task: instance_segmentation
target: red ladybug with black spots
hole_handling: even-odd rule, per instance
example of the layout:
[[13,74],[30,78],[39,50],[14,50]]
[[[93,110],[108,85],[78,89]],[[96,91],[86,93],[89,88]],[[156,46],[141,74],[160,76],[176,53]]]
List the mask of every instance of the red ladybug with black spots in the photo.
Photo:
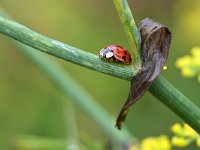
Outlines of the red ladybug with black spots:
[[127,49],[120,46],[116,44],[115,45],[111,45],[104,47],[101,51],[100,49],[99,56],[100,58],[105,60],[115,62],[119,62],[127,64],[130,64],[132,60],[131,57],[131,56]]

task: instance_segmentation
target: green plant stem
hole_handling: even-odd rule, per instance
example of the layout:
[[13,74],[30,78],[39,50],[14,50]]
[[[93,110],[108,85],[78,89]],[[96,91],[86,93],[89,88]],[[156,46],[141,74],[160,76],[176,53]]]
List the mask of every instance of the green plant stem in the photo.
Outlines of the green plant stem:
[[165,79],[161,76],[159,76],[157,80],[155,80],[149,90],[149,92],[157,98],[164,104],[168,107],[173,111],[181,118],[192,127],[199,133],[200,133],[200,109],[195,105],[186,97],[171,84]]
[[138,68],[133,68],[133,66],[129,65],[122,67],[121,68],[122,64],[109,63],[99,59],[98,56],[79,49],[73,47],[55,40],[46,37],[40,34],[33,31],[26,27],[15,22],[2,17],[0,17],[0,32],[13,38],[25,44],[30,46],[43,52],[65,60],[81,66],[104,73],[108,74],[112,76],[121,77],[127,77],[131,75],[135,75],[138,71]]
[[[87,91],[86,91],[71,77],[67,73],[62,67],[52,60],[50,59],[45,55],[36,51],[32,48],[16,41],[12,40],[23,54],[27,56],[34,63],[35,63],[40,70],[47,75],[56,86],[63,93],[65,97],[70,97],[70,100],[75,103],[87,113],[101,128],[110,136],[114,139],[120,144],[124,144],[130,141],[130,140],[136,143],[139,141],[129,133],[125,126],[124,129],[121,133],[115,127],[114,129],[115,119],[109,114],[97,103],[95,101],[90,95]],[[3,15],[8,17],[8,16],[4,11],[0,9],[0,14],[4,14]],[[71,117],[69,113],[69,117],[67,118]]]
[[137,27],[135,22],[128,4],[127,0],[114,0],[114,3],[119,15],[121,21],[124,27],[124,30],[126,34],[130,45],[133,53],[133,65],[139,67],[140,69],[141,63],[140,51],[141,45],[141,40],[140,33]]
[[[53,40],[34,32],[29,29],[10,20],[0,17],[0,32],[17,40],[32,47],[36,48],[44,52],[66,60],[79,65],[101,72],[120,78],[130,81],[132,77],[138,70],[134,70],[129,67],[124,65],[122,66],[104,62],[99,60],[97,56],[80,50],[69,46],[60,42]],[[151,88],[150,92],[154,95],[161,101],[165,101],[164,105],[168,104],[167,106],[198,132],[200,133],[200,110],[191,102],[186,98],[181,98],[185,96],[181,94],[178,96],[175,95],[180,92],[172,86],[166,81],[166,84],[162,82],[161,78],[159,78],[152,84]],[[162,92],[159,95],[158,92],[164,87],[164,89],[168,89],[167,92]],[[189,116],[193,114],[191,118],[187,117],[187,118],[179,113]],[[189,104],[191,111],[188,111],[188,107],[185,106]],[[177,104],[177,101],[182,102]],[[168,99],[169,96],[172,99]],[[186,105],[182,105],[184,102]]]
[[[169,83],[162,77],[161,76],[156,80],[155,80],[151,87],[149,91],[162,102],[172,110],[186,122],[200,133],[200,112],[199,108],[195,105],[187,98],[180,92]],[[133,57],[137,58],[135,59],[140,61],[140,53],[141,37],[139,32],[137,28],[133,17],[128,4],[127,0],[113,0],[120,17],[121,21],[124,26],[125,31],[127,35],[127,37],[134,53]],[[134,44],[136,45],[136,49],[135,50]]]
[[69,75],[67,73],[64,69],[55,62],[44,55],[42,55],[33,49],[29,47],[24,45],[20,45],[20,50],[38,66],[41,71],[43,71],[61,92],[68,97],[81,108],[86,112],[88,116],[90,116],[93,120],[99,124],[106,133],[115,139],[121,142],[124,142],[129,139],[133,138],[126,129],[122,132],[117,131],[117,130],[114,126],[114,118],[109,115],[102,107],[98,105],[92,97]]
[[77,150],[79,148],[84,150],[88,150],[82,145],[79,147],[78,145],[72,144],[70,139],[56,139],[47,137],[31,136],[17,136],[19,137],[15,137],[15,139],[13,141],[12,149],[25,150],[37,150],[35,149],[42,150],[63,150],[70,149],[70,147],[74,147],[74,150],[76,146]]
[[66,101],[66,97],[67,97],[65,94],[63,97],[62,95],[63,109],[64,118],[63,121],[64,119],[64,124],[66,131],[66,138],[71,140],[72,145],[74,143],[75,145],[79,145],[79,142],[78,137],[79,137],[77,124],[76,119],[74,105],[72,102],[73,100]]

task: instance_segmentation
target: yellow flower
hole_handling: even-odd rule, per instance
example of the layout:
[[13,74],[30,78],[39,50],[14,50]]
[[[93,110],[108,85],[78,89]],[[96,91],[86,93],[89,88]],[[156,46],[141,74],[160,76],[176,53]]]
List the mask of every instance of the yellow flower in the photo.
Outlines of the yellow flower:
[[145,139],[141,142],[141,146],[142,150],[169,150],[171,149],[171,145],[169,140],[167,136],[163,135],[162,135],[158,137],[150,137]]
[[[180,58],[178,58],[175,65],[176,65],[176,67],[181,69],[181,72],[182,76],[187,77],[193,77],[199,74],[200,72],[200,47],[193,47],[191,50],[191,55],[186,55]],[[200,81],[200,77],[198,77],[198,81]]]
[[199,58],[200,60],[200,47],[193,47],[191,50],[192,57],[195,58]]
[[191,56],[187,55],[186,55],[182,57],[177,59],[175,64],[177,68],[181,68],[187,66],[191,64],[192,60]]
[[163,66],[163,70],[167,70],[169,68],[166,66],[167,65]]
[[183,67],[181,72],[182,76],[187,77],[191,77],[195,76],[195,74],[193,70],[189,67]]
[[195,47],[191,49],[191,54],[193,58],[192,65],[193,63],[194,67],[200,67],[200,47]]
[[168,137],[164,135],[162,135],[158,137],[159,147],[160,145],[160,150],[170,150],[171,148],[171,146],[170,141]]
[[158,143],[156,142],[155,138],[151,137],[147,138],[146,138],[142,140],[141,145],[142,150],[151,150],[155,149],[156,150],[156,147],[158,147]]
[[184,123],[183,126],[184,134],[186,137],[195,138],[196,138],[198,134],[197,134],[195,130],[194,130],[188,125]]
[[172,145],[179,147],[185,147],[189,144],[188,140],[183,137],[174,136],[173,138],[172,136],[172,142],[171,140]]
[[175,135],[182,136],[183,134],[183,129],[180,123],[174,123],[176,124],[172,125],[171,130]]
[[198,137],[196,141],[197,146],[200,147],[200,137]]
[[200,67],[200,57],[198,58],[193,58],[192,63],[193,67]]

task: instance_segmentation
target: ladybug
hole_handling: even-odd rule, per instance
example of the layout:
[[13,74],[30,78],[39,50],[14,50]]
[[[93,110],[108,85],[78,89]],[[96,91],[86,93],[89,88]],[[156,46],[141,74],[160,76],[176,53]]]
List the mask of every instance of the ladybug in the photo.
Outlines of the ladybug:
[[116,45],[110,45],[105,47],[101,50],[100,50],[99,54],[99,58],[109,61],[115,62],[119,62],[127,64],[130,64],[132,60],[131,57],[131,56],[127,49],[115,44]]

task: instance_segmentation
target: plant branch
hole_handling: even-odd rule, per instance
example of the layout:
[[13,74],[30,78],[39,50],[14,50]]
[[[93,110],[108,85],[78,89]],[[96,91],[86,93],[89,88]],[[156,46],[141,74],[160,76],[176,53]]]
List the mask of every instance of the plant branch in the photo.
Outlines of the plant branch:
[[139,67],[140,69],[141,63],[140,51],[141,45],[141,38],[140,34],[133,17],[131,11],[127,2],[127,0],[114,0],[114,3],[119,15],[121,21],[124,27],[124,30],[126,34],[130,45],[133,53],[133,65]]
[[18,43],[18,45],[17,45],[20,49],[30,60],[34,62],[41,71],[46,74],[46,75],[54,84],[57,88],[59,90],[67,97],[70,97],[70,100],[78,105],[89,116],[102,127],[103,130],[109,135],[115,139],[121,142],[124,142],[129,139],[133,138],[126,129],[122,132],[121,133],[117,131],[114,127],[114,118],[112,117],[97,103],[95,101],[90,95],[90,94],[81,87],[66,71],[58,64],[44,55],[42,55],[36,51],[32,48],[22,44]]
[[[136,74],[138,70],[136,69],[132,69],[130,66],[120,65],[109,63],[99,60],[97,56],[87,52],[82,51],[52,39],[50,39],[35,32],[34,32],[27,28],[17,23],[7,19],[0,17],[0,32],[23,43],[49,54],[53,55],[57,57],[71,62],[84,67],[89,68],[93,70],[101,72],[123,79],[131,81],[132,76]],[[187,123],[192,127],[200,134],[200,110],[182,94],[178,90],[165,80],[163,81],[161,77],[155,80],[150,89],[151,94],[154,95],[167,106],[178,115]],[[177,93],[179,93],[178,95],[177,97]],[[165,88],[166,92],[164,90]]]
[[[30,60],[54,83],[57,88],[57,89],[61,91],[65,97],[69,98],[70,96],[70,100],[74,103],[75,103],[89,115],[101,128],[110,136],[121,144],[127,143],[130,139],[137,144],[138,140],[130,134],[126,128],[121,132],[120,132],[114,128],[115,120],[111,115],[107,113],[107,111],[102,108],[90,95],[90,94],[81,87],[61,66],[51,59],[50,59],[45,55],[36,51],[32,48],[26,45],[20,43],[14,40],[11,40],[28,59]],[[8,14],[0,8],[0,14],[3,14],[2,15],[10,18]]]
[[127,65],[125,66],[120,64],[110,63],[104,61],[99,59],[98,56],[79,49],[73,47],[68,45],[44,36],[38,33],[33,31],[26,27],[15,22],[2,17],[0,17],[0,32],[15,39],[20,42],[30,46],[43,52],[65,60],[84,67],[104,73],[108,74],[112,76],[121,77],[125,79],[127,77],[131,77],[131,76],[136,74],[138,70],[138,68],[133,68],[133,66]]
[[159,76],[153,83],[149,90],[149,92],[157,98],[165,105],[173,111],[188,124],[199,133],[200,133],[200,109],[194,104],[185,96],[179,91],[171,84],[165,79],[161,76]]

